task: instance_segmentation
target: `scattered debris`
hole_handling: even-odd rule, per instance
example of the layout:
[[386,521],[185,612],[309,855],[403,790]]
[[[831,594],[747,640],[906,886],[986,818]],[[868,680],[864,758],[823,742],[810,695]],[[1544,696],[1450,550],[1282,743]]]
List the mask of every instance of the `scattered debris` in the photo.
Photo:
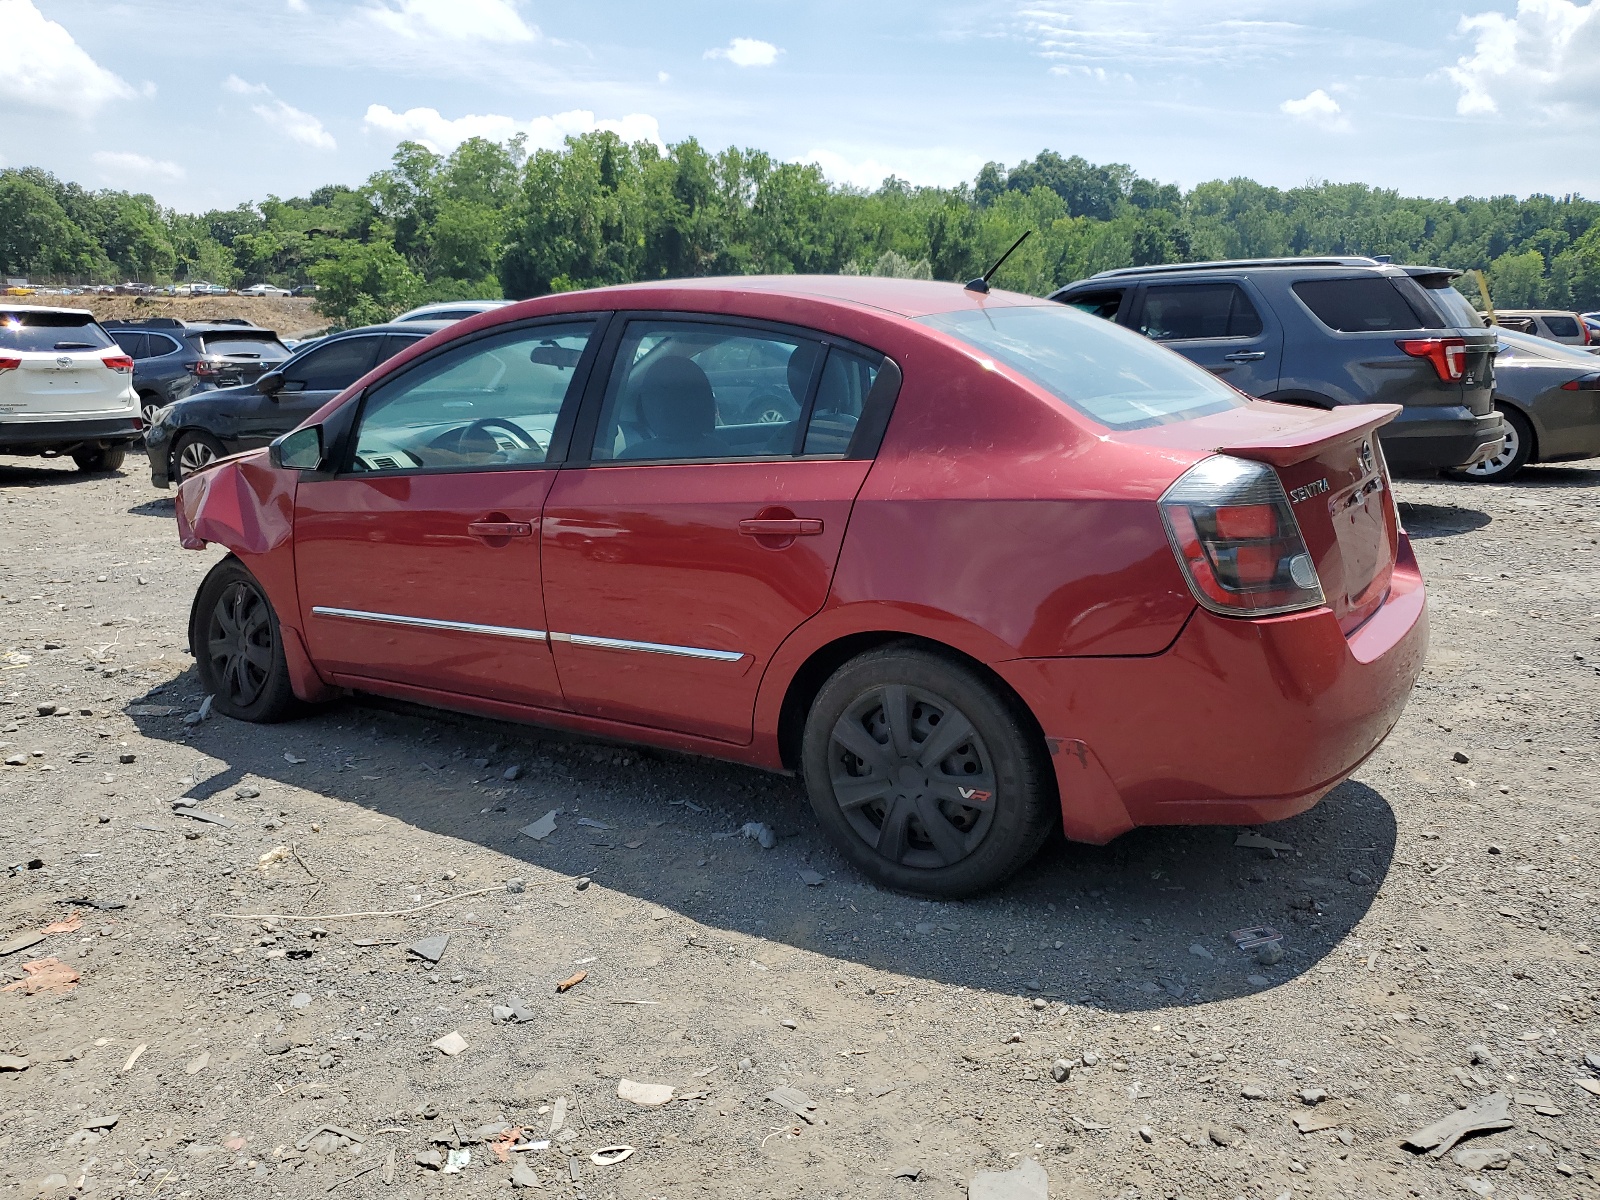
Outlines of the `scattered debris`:
[[1291,1119],[1294,1125],[1302,1136],[1337,1128],[1345,1123],[1345,1117],[1329,1112],[1298,1114]]
[[1024,1159],[1014,1170],[1003,1172],[979,1171],[972,1177],[967,1190],[968,1200],[1049,1200],[1049,1179],[1047,1171],[1032,1157]]
[[193,1075],[206,1068],[209,1064],[210,1058],[209,1051],[204,1051],[185,1066],[185,1073],[188,1075]]
[[345,1139],[352,1143],[361,1144],[367,1140],[364,1136],[348,1128],[324,1124],[317,1127],[303,1138],[296,1142],[296,1149],[303,1152],[309,1149],[314,1141],[325,1133],[330,1134],[336,1139]]
[[548,1133],[553,1136],[560,1131],[565,1122],[567,1102],[565,1096],[555,1098]]
[[7,1054],[0,1054],[0,1071],[8,1071],[19,1072],[27,1070],[31,1064],[29,1058]]
[[259,856],[259,867],[264,871],[270,866],[274,864],[287,861],[292,855],[288,846],[280,845]]
[[209,813],[195,808],[183,806],[175,806],[172,810],[173,815],[191,818],[206,823],[214,824],[230,829],[239,827],[240,823],[221,815]]
[[298,756],[290,752],[286,752],[282,755],[284,760],[292,765],[302,765],[308,761],[306,758]]
[[675,1094],[675,1089],[669,1085],[642,1083],[626,1079],[620,1079],[617,1090],[617,1097],[645,1107],[659,1107],[671,1101]]
[[596,1150],[589,1156],[589,1162],[599,1166],[606,1166],[615,1165],[632,1156],[635,1152],[635,1148],[625,1144],[618,1144],[603,1147]]
[[0,944],[0,957],[20,952],[38,944],[43,941],[45,936],[42,932],[30,932],[17,935],[8,941]]
[[740,828],[740,833],[743,837],[757,841],[762,848],[770,850],[775,847],[777,839],[772,829],[764,823],[756,822],[748,822]]
[[512,1167],[511,1176],[511,1182],[514,1187],[533,1189],[541,1187],[537,1174],[523,1161],[518,1160]]
[[1441,1158],[1463,1137],[1469,1133],[1490,1132],[1511,1128],[1514,1123],[1509,1117],[1510,1097],[1502,1092],[1496,1092],[1463,1109],[1445,1116],[1432,1124],[1412,1132],[1402,1141],[1402,1145],[1418,1152],[1430,1152],[1432,1157]]
[[464,1148],[448,1150],[446,1156],[444,1165],[442,1169],[443,1173],[460,1173],[470,1164],[471,1158],[470,1150]]
[[147,1043],[140,1043],[129,1055],[122,1068],[122,1073],[126,1073],[132,1068],[147,1049],[148,1047]]
[[603,831],[613,831],[615,827],[600,820],[588,817],[582,817],[577,820],[576,825]]
[[822,885],[825,877],[815,870],[806,869],[799,872],[799,877],[804,884],[809,887],[817,887]]
[[1270,851],[1274,853],[1287,853],[1295,850],[1292,845],[1271,839],[1252,831],[1247,831],[1239,834],[1234,842],[1235,847],[1248,848]]
[[765,1098],[777,1104],[798,1116],[809,1124],[816,1124],[818,1119],[816,1115],[817,1104],[809,1096],[795,1088],[785,1085],[781,1085],[766,1093]]
[[63,899],[57,902],[62,904],[89,907],[102,911],[113,911],[125,909],[127,905],[123,902],[117,901],[111,901],[86,897]]
[[556,993],[565,993],[585,981],[588,976],[588,971],[580,970],[573,975],[556,984]]
[[407,947],[407,953],[418,957],[432,963],[438,963],[445,952],[451,936],[448,932],[422,938]]
[[520,834],[540,842],[554,832],[556,827],[555,820],[561,809],[550,811],[542,817],[519,830]]
[[1510,1151],[1501,1147],[1463,1147],[1456,1148],[1450,1157],[1459,1166],[1471,1171],[1500,1170],[1507,1169],[1511,1163]]
[[0,992],[20,990],[29,997],[40,993],[63,994],[71,991],[81,979],[79,973],[52,957],[22,963],[22,969],[25,973],[25,978],[15,981],[0,988]]
[[131,705],[123,711],[128,715],[134,717],[168,717],[176,714],[179,710],[176,706],[158,705]]
[[469,1045],[459,1031],[451,1031],[430,1044],[447,1056],[453,1057],[462,1053]]
[[212,710],[214,695],[207,694],[197,711],[188,714],[183,718],[183,723],[188,726],[195,726],[209,719]]
[[1303,1103],[1314,1106],[1323,1102],[1329,1098],[1329,1093],[1321,1087],[1304,1087],[1298,1094]]

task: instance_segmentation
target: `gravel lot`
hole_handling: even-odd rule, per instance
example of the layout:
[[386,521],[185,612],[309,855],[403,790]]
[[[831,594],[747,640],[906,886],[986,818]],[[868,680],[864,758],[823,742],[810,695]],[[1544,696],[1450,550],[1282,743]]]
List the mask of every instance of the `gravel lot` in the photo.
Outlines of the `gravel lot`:
[[[1402,508],[1431,584],[1431,662],[1397,731],[1360,772],[1308,815],[1258,831],[1291,850],[1237,846],[1238,828],[1142,830],[1102,849],[1054,844],[1002,893],[959,905],[922,902],[867,887],[822,843],[795,780],[664,753],[605,746],[511,726],[350,701],[280,728],[183,721],[202,701],[182,636],[191,596],[219,552],[185,553],[140,460],[110,479],[13,458],[0,461],[0,758],[0,829],[0,942],[65,922],[40,944],[0,957],[0,984],[47,956],[82,976],[72,991],[0,994],[0,1197],[44,1192],[179,1196],[511,1196],[513,1161],[540,1180],[542,1197],[961,1197],[975,1172],[1040,1162],[1057,1197],[1600,1196],[1600,973],[1596,964],[1596,725],[1600,704],[1600,463],[1531,468],[1509,487],[1402,481]],[[1510,1128],[1465,1142],[1467,1165],[1403,1149],[1404,1135],[1496,1092],[1508,1098]],[[1261,962],[1228,935],[1258,925],[1281,932],[1282,959]],[[618,1098],[620,1079],[671,1086],[675,1099],[655,1108]],[[813,1100],[803,1119],[766,1095],[783,1084]],[[406,951],[418,938],[449,933],[437,965]],[[456,1150],[471,1160],[450,1177],[416,1160]],[[536,841],[518,831],[555,809],[555,833]],[[771,850],[738,832],[753,820],[777,831]],[[588,1157],[614,1143],[636,1148],[616,1166]],[[549,1147],[509,1152],[503,1127]],[[467,1046],[452,1057],[431,1044],[454,1032]],[[513,996],[525,1020],[496,1021]],[[214,820],[173,814],[180,799]]]

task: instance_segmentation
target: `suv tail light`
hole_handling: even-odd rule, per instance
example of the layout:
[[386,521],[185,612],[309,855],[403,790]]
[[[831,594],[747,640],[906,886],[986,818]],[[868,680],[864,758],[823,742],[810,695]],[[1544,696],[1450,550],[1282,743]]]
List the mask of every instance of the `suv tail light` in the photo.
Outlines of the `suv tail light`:
[[[1562,390],[1571,391],[1600,391],[1600,371],[1592,374],[1568,381],[1559,386]],[[6,360],[0,360],[0,369],[4,369]]]
[[1195,465],[1168,489],[1158,502],[1170,541],[1196,600],[1208,610],[1227,616],[1264,616],[1314,607],[1325,602],[1318,574],[1278,475],[1266,464],[1217,454]]
[[110,369],[120,372],[132,372],[135,364],[133,358],[125,355],[119,356],[108,356],[102,359],[105,366]]
[[21,358],[7,357],[0,357],[0,372],[19,369],[22,362]]
[[1465,340],[1460,338],[1425,338],[1401,340],[1395,344],[1406,354],[1431,361],[1441,382],[1459,382],[1465,374],[1466,346]]
[[198,360],[186,364],[187,370],[199,378],[209,378],[219,374],[219,364],[209,360]]

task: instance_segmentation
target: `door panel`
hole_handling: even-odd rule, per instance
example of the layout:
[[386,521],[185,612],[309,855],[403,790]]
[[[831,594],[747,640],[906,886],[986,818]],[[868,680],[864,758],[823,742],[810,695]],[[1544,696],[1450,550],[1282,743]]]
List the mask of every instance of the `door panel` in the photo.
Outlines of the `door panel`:
[[[544,630],[537,526],[555,471],[540,469],[303,480],[296,493],[296,566],[307,647],[319,667],[344,675],[380,679],[546,707],[560,707],[560,692]],[[500,528],[468,528],[488,520]]]
[[868,461],[791,460],[570,468],[560,472],[546,504],[543,531],[545,592],[552,647],[566,705],[576,712],[742,743],[750,741],[755,691],[777,645],[825,602],[853,501],[870,466]]

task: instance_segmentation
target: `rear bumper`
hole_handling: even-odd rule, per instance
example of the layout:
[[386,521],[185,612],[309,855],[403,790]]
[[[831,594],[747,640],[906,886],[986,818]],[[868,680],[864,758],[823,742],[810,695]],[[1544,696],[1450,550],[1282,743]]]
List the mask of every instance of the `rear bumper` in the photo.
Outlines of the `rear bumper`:
[[1405,406],[1397,417],[1378,432],[1385,457],[1392,472],[1447,469],[1466,466],[1492,456],[1499,449],[1504,435],[1503,421],[1498,411],[1479,416],[1464,406]]
[[1138,825],[1253,824],[1286,818],[1306,810],[1361,765],[1398,721],[1426,656],[1427,626],[1424,585],[1408,541],[1403,540],[1388,596],[1372,617],[1347,638],[1329,609],[1255,621],[1224,618],[1198,609],[1169,651],[1143,658],[1029,659],[993,664],[1031,706],[1049,741],[1061,794],[1065,831],[1074,840],[1102,843]]
[[22,421],[0,420],[0,453],[25,455],[65,453],[87,446],[108,446],[132,443],[141,436],[141,421],[135,413],[113,418],[74,418],[44,421]]

